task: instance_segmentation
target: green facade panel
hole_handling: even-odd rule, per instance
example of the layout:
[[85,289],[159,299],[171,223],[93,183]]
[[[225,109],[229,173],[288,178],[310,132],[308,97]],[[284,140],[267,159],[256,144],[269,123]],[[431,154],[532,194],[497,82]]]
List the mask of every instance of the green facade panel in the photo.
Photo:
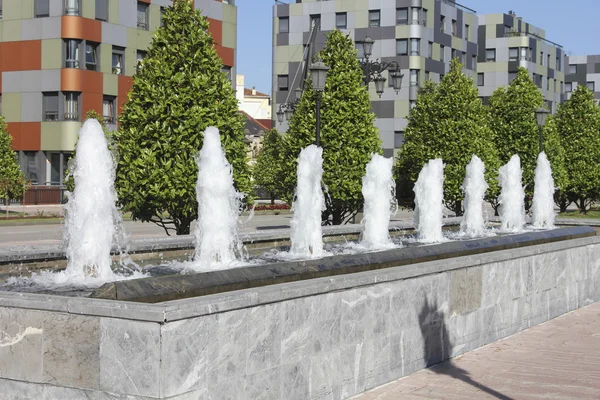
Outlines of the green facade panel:
[[22,24],[21,20],[7,20],[3,22],[2,27],[3,33],[2,31],[3,42],[16,41],[22,41]]
[[95,19],[95,0],[80,0],[81,2],[81,15],[82,17],[91,19]]
[[103,76],[103,93],[107,95],[118,96],[118,75],[110,73],[104,73]]
[[5,118],[6,122],[21,122],[21,93],[2,93],[2,114]]
[[42,69],[58,69],[62,68],[62,39],[46,39],[41,41],[42,53]]
[[40,146],[42,151],[74,151],[78,135],[79,130],[81,127],[81,122],[75,121],[62,121],[58,122],[41,122]]

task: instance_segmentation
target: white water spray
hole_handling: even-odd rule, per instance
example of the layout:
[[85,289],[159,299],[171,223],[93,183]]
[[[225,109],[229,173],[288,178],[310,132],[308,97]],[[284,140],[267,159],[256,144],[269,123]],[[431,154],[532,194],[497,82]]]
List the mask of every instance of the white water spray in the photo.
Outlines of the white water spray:
[[442,159],[432,159],[426,164],[420,172],[414,188],[416,206],[414,214],[414,221],[418,241],[425,243],[434,243],[444,240],[442,233],[443,205],[443,178],[444,165]]
[[111,268],[111,248],[118,243],[118,237],[123,234],[122,219],[116,207],[117,196],[114,187],[115,169],[113,157],[108,148],[106,139],[101,126],[96,119],[88,119],[80,129],[73,172],[75,188],[66,205],[65,231],[66,251],[68,265],[65,274],[68,279],[98,278],[108,280],[116,278]]
[[519,156],[516,154],[511,157],[510,161],[499,169],[499,183],[502,189],[499,198],[499,213],[501,221],[501,226],[500,230],[504,232],[520,232],[525,224],[525,212],[524,203],[525,193],[522,184],[522,173]]
[[393,158],[386,158],[374,153],[366,167],[366,174],[362,179],[362,192],[364,199],[364,216],[362,222],[364,226],[361,243],[365,247],[373,249],[391,246],[391,240],[389,234],[389,224],[391,217],[397,212],[397,205],[394,193],[395,189],[395,182],[392,175]]
[[234,187],[232,169],[226,158],[225,153],[221,145],[219,131],[214,127],[210,127],[205,130],[204,135],[203,145],[196,159],[198,166],[198,176],[196,188],[196,194],[198,205],[198,218],[195,231],[196,242],[195,246],[194,265],[204,268],[208,267],[217,269],[236,260],[236,253],[241,251],[241,243],[238,236],[237,226],[243,195],[237,192]]
[[292,206],[293,214],[290,233],[291,245],[290,253],[295,256],[318,257],[323,255],[323,245],[321,223],[321,214],[325,207],[325,202],[321,182],[323,172],[322,163],[322,148],[311,145],[302,150],[298,158],[296,199]]
[[534,194],[532,204],[532,211],[533,227],[543,229],[550,229],[554,228],[554,221],[555,217],[554,206],[554,192],[555,190],[551,167],[545,152],[541,152],[538,156],[535,172],[535,183]]
[[466,173],[462,188],[465,197],[464,202],[465,212],[461,224],[461,231],[464,235],[472,237],[481,236],[485,231],[485,222],[483,213],[484,199],[485,193],[488,187],[484,174],[485,172],[485,166],[481,159],[475,155],[472,155],[472,159],[466,167]]

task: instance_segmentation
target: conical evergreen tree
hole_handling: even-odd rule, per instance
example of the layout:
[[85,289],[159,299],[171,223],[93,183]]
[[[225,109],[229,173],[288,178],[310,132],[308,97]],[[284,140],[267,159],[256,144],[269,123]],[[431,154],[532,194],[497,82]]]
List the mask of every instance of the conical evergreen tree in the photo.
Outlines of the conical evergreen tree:
[[28,185],[27,181],[18,163],[17,153],[13,150],[11,145],[12,141],[12,137],[7,130],[7,125],[5,122],[4,117],[0,116],[0,199],[6,202],[11,199],[17,199],[23,196]]
[[281,187],[281,158],[283,147],[283,139],[276,129],[271,129],[265,137],[262,148],[257,158],[257,161],[253,168],[253,172],[254,184],[265,190],[269,193],[271,200],[271,204],[274,204],[275,199],[279,196],[279,190]]
[[[363,77],[356,50],[351,39],[336,29],[328,37],[325,45],[318,56],[329,68],[321,102],[321,146],[323,150],[323,182],[327,189],[326,204],[327,208],[323,215],[324,223],[337,225],[348,222],[360,209],[364,201],[361,191],[362,178],[366,171],[366,166],[373,153],[381,153],[381,141],[374,123],[375,116],[371,111],[371,105],[368,92],[363,83]],[[316,111],[316,96],[309,81],[291,120],[286,142],[283,168],[285,180],[283,192],[289,201],[293,197],[296,181],[296,160],[301,150],[315,141]]]
[[465,169],[474,153],[486,164],[486,177],[489,187],[487,194],[488,199],[497,195],[498,187],[496,177],[499,164],[497,154],[493,142],[493,134],[490,128],[488,112],[478,97],[478,92],[471,78],[462,72],[463,65],[457,59],[453,59],[448,74],[436,85],[426,83],[417,100],[416,107],[410,111],[408,124],[405,134],[405,142],[400,151],[397,166],[398,179],[405,182],[398,186],[399,196],[405,206],[409,202],[405,199],[414,197],[405,191],[413,189],[406,181],[415,183],[420,170],[429,159],[442,158],[446,166],[444,170],[444,204],[458,215],[462,215],[462,205],[463,195],[461,187],[466,173]]
[[245,150],[242,118],[237,109],[237,100],[231,83],[221,71],[222,65],[214,47],[214,41],[208,31],[208,20],[193,8],[193,2],[180,0],[166,10],[163,17],[164,26],[156,31],[147,55],[133,79],[133,87],[119,120],[120,126],[116,138],[119,158],[116,179],[116,188],[123,210],[132,212],[132,219],[155,222],[167,231],[174,229],[177,234],[189,234],[191,222],[197,218],[197,206],[195,190],[197,167],[194,157],[202,146],[204,130],[210,126],[218,127],[226,155],[233,168],[234,180],[238,190],[249,194],[251,189]]
[[585,85],[578,85],[577,89],[573,92],[571,98],[559,106],[557,113],[549,122],[544,131],[544,137],[550,137],[554,134],[558,134],[564,153],[564,172],[566,176],[564,188],[560,193],[576,204],[581,213],[586,213],[594,201],[600,199],[600,110],[592,93]]

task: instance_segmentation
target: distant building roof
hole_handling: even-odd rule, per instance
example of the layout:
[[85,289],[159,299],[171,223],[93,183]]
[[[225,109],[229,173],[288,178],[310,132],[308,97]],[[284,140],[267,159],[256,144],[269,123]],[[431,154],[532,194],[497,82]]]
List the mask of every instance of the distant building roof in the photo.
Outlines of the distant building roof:
[[254,88],[252,89],[244,88],[244,96],[248,96],[265,97],[269,97],[269,95],[255,90]]
[[240,111],[244,118],[244,135],[260,136],[264,136],[270,128],[269,128],[243,111]]
[[270,129],[272,128],[272,120],[270,119],[256,119],[256,121],[257,121],[267,128]]

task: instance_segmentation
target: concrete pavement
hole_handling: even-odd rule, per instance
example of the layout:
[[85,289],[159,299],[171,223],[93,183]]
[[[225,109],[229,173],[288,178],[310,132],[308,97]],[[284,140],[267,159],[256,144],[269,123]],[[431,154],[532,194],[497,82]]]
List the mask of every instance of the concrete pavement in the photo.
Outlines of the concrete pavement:
[[353,398],[355,400],[479,399],[600,399],[600,303],[595,303],[476,350],[464,354],[452,360],[418,372]]

